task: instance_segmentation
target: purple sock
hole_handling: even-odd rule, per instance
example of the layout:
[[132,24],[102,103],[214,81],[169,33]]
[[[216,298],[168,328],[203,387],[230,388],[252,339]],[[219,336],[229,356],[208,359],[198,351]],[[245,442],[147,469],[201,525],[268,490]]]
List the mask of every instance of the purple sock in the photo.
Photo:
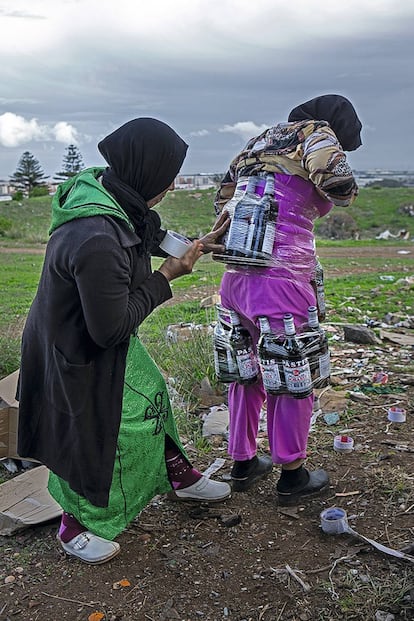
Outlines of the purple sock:
[[68,513],[63,512],[60,525],[59,532],[59,537],[64,543],[68,543],[72,539],[81,533],[87,530],[83,525],[78,522],[74,516]]
[[169,478],[174,489],[183,489],[197,482],[202,476],[202,474],[192,467],[178,450],[179,449],[166,449],[165,455],[167,471]]

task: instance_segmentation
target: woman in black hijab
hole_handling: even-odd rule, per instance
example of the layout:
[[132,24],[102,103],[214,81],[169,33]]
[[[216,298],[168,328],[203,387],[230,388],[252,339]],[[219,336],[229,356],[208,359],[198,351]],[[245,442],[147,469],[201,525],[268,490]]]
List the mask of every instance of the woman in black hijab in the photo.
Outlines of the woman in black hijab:
[[226,229],[226,217],[218,221],[216,229],[201,239],[194,241],[181,259],[167,256],[157,271],[151,268],[151,254],[167,255],[157,248],[163,237],[159,215],[151,208],[172,188],[185,156],[188,146],[169,126],[155,119],[141,118],[127,123],[102,140],[98,146],[109,167],[86,169],[60,186],[53,199],[51,233],[37,294],[30,310],[23,335],[19,391],[20,410],[19,454],[36,459],[50,468],[49,491],[64,511],[57,539],[65,552],[91,564],[103,563],[117,554],[121,546],[113,540],[156,494],[172,492],[178,500],[221,501],[230,495],[230,485],[206,478],[193,468],[186,457],[176,429],[164,380],[138,338],[137,332],[141,323],[154,309],[172,296],[170,281],[191,271],[201,254],[220,247],[214,243]]

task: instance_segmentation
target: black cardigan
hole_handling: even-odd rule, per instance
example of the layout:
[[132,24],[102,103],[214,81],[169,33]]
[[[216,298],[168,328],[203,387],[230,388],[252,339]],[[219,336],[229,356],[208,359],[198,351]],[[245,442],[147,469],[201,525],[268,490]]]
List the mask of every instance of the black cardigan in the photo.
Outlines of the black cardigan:
[[22,353],[18,392],[19,411],[18,451],[21,456],[37,459],[66,481],[74,491],[85,497],[95,506],[107,506],[122,408],[123,385],[129,337],[153,309],[172,296],[169,282],[160,272],[151,270],[150,255],[138,255],[139,238],[120,221],[104,216],[92,216],[71,221],[58,228],[52,235],[48,244],[38,290],[28,315],[22,338]]

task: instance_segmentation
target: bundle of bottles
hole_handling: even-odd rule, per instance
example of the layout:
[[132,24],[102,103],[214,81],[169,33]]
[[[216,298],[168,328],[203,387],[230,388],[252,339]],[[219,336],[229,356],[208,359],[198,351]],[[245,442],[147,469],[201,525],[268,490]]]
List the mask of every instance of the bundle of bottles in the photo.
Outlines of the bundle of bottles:
[[259,175],[240,178],[235,189],[234,196],[226,203],[225,208],[230,218],[230,225],[223,239],[225,250],[225,255],[214,254],[213,259],[230,263],[253,265],[272,265],[272,254],[276,231],[276,223],[278,212],[278,204],[275,198],[275,185],[274,174],[268,174],[264,177]]
[[299,399],[309,396],[315,388],[321,388],[329,384],[330,372],[330,357],[326,334],[319,323],[317,306],[310,306],[308,310],[308,321],[297,334],[292,314],[284,314],[284,333],[276,333],[272,331],[267,317],[259,317],[260,333],[256,355],[254,351],[251,337],[247,329],[241,325],[240,318],[236,312],[217,305],[217,321],[213,333],[215,369],[218,380],[225,383],[236,382],[244,384],[254,383],[261,373],[264,388],[269,395],[288,394]]

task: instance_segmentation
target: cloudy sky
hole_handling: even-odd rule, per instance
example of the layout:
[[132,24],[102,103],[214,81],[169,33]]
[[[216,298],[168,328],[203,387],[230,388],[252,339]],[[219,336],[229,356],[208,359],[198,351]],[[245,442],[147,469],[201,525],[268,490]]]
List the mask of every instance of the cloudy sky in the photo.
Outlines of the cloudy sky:
[[316,3],[306,0],[136,0],[0,0],[0,180],[12,175],[24,150],[36,156],[45,172],[52,176],[60,169],[67,144],[74,143],[80,148],[86,166],[105,164],[95,147],[98,141],[126,121],[141,116],[151,116],[167,122],[191,145],[182,172],[222,172],[247,139],[266,127],[286,119],[291,108],[308,99],[324,93],[340,93],[352,100],[363,123],[363,146],[348,157],[355,170],[379,168],[414,170],[413,146],[414,126],[414,2],[403,0],[333,0]]

